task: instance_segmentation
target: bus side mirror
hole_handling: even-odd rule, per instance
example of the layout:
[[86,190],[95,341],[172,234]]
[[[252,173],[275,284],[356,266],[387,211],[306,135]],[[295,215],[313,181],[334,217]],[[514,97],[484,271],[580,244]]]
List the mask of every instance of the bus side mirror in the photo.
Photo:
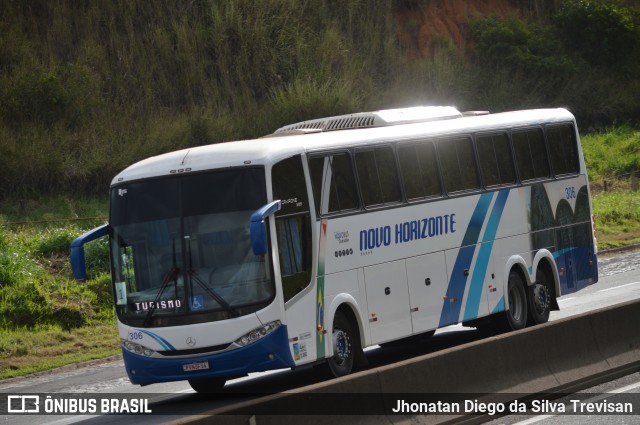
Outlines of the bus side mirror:
[[267,242],[267,232],[265,223],[265,219],[281,209],[281,201],[277,200],[263,206],[257,210],[251,215],[250,224],[250,236],[253,252],[257,256],[265,255],[268,249]]
[[73,241],[71,245],[70,256],[71,265],[75,280],[82,281],[86,280],[86,266],[84,248],[84,244],[104,236],[108,234],[108,223],[87,232]]

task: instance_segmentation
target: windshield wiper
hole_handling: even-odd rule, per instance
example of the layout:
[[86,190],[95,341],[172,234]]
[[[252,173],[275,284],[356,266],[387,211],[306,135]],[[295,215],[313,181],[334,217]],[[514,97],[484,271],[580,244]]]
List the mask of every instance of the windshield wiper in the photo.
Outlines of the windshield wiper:
[[[173,244],[172,249],[173,253],[172,258],[173,262],[172,266],[165,275],[158,292],[149,310],[148,310],[143,322],[143,327],[147,327],[151,320],[158,304],[165,290],[168,286],[171,281],[175,282],[177,279],[179,269],[176,266],[175,240],[173,240]],[[177,294],[177,286],[176,288],[176,296]]]
[[178,270],[174,265],[167,273],[164,278],[159,291],[146,315],[143,323],[143,327],[147,327],[149,323],[163,294],[165,290],[169,285],[169,283],[176,280],[178,274]]
[[192,279],[190,280],[194,281],[224,309],[233,317],[239,317],[240,315],[238,311],[233,307],[221,296],[214,290],[207,285],[192,267],[192,255],[190,243],[190,239],[188,239],[187,247],[188,253],[188,274]]

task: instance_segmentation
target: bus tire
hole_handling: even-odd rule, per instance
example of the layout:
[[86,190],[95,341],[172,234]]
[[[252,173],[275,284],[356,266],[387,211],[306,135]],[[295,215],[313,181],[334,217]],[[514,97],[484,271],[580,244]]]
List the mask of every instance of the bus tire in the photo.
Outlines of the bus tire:
[[537,280],[529,287],[528,294],[528,325],[536,325],[548,322],[553,296],[550,281],[545,270],[539,269],[536,274]]
[[523,280],[520,274],[512,269],[509,275],[507,293],[509,304],[509,308],[505,313],[505,326],[507,332],[522,329],[527,325],[527,298]]
[[193,379],[188,381],[193,390],[194,390],[198,393],[205,394],[219,393],[222,390],[226,382],[226,377],[214,377],[216,378]]
[[335,314],[333,324],[332,334],[333,356],[326,360],[331,376],[338,377],[348,375],[352,371],[357,350],[360,344],[356,341],[357,335],[352,324],[347,317],[342,311],[338,310]]

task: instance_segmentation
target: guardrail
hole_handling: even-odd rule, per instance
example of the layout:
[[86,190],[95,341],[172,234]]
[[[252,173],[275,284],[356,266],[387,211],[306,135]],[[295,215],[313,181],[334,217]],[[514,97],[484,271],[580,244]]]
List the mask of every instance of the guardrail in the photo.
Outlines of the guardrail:
[[389,415],[369,415],[365,416],[340,414],[345,406],[338,406],[334,412],[330,403],[320,407],[325,416],[286,414],[294,409],[300,414],[301,404],[343,399],[348,403],[351,397],[368,393],[372,402],[381,403],[388,407],[396,405],[400,395],[412,394],[429,398],[435,395],[476,394],[496,399],[503,395],[569,392],[640,370],[640,300],[630,302],[507,334],[496,336],[344,377],[222,408],[203,413],[197,417],[181,419],[172,423],[241,425],[300,424],[387,424],[396,423],[429,424],[455,421],[482,422],[488,418],[475,416],[460,417],[440,415],[403,416]]

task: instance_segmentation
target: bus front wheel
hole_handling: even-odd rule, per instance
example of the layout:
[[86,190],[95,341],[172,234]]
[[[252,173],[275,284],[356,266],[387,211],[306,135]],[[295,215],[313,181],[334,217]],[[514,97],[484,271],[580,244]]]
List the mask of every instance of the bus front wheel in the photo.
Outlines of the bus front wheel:
[[515,271],[511,271],[509,275],[507,293],[509,304],[509,308],[505,313],[505,323],[507,331],[518,330],[524,328],[527,323],[527,298],[523,281],[521,275]]
[[332,336],[333,352],[333,356],[328,359],[327,362],[331,374],[335,377],[347,375],[352,371],[354,363],[356,346],[360,346],[355,341],[356,334],[351,323],[343,312],[337,311],[334,318]]

